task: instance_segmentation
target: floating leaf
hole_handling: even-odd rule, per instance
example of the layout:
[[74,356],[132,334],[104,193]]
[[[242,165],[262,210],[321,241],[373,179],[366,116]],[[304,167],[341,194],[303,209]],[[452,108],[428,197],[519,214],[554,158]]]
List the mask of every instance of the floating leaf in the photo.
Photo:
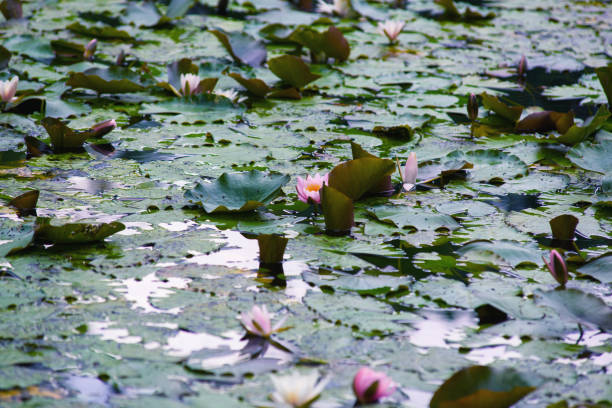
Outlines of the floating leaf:
[[491,110],[500,116],[514,123],[519,119],[521,115],[523,110],[523,106],[510,106],[500,101],[498,97],[484,93],[480,95],[484,108]]
[[224,173],[216,180],[211,183],[198,183],[193,189],[186,191],[185,197],[189,200],[202,206],[207,213],[222,212],[247,212],[270,202],[281,193],[281,188],[290,180],[289,176],[276,173],[266,173],[255,170],[239,173]]
[[612,140],[608,140],[604,139],[597,143],[582,142],[568,151],[567,156],[570,161],[584,169],[598,172],[604,174],[608,173],[612,167]]
[[66,82],[66,85],[76,88],[84,88],[93,90],[99,93],[130,93],[143,91],[147,88],[141,83],[138,75],[126,68],[113,66],[107,69],[99,68],[91,68],[83,72],[72,73]]
[[348,196],[330,186],[323,185],[321,189],[321,205],[324,216],[327,233],[333,235],[341,235],[349,233],[354,223],[353,201]]
[[141,3],[129,2],[126,8],[123,20],[136,26],[145,27],[152,27],[161,25],[170,21],[170,18],[162,15],[156,6],[154,2],[148,1]]
[[365,158],[356,159],[345,162],[338,165],[329,173],[329,186],[341,192],[353,200],[357,200],[362,197],[365,193],[372,190],[381,185],[385,178],[392,174],[395,169],[395,163],[391,160],[372,157],[363,157]]
[[31,244],[34,238],[34,231],[31,224],[20,225],[15,227],[3,225],[0,224],[0,258],[2,258],[26,248]]
[[594,278],[603,283],[612,283],[612,253],[607,253],[590,261],[586,264],[582,266],[578,269],[578,272],[585,275],[588,275]]
[[30,35],[20,35],[18,36],[13,36],[4,40],[2,45],[12,52],[28,56],[30,58],[45,63],[50,63],[55,56],[53,52],[49,41]]
[[612,65],[607,65],[609,66],[596,68],[595,71],[603,89],[608,101],[608,105],[612,108]]
[[301,88],[313,81],[317,80],[321,76],[311,72],[308,66],[301,58],[291,55],[284,55],[272,59],[268,61],[268,65],[271,71],[278,77],[284,81],[297,88]]
[[125,229],[125,225],[118,222],[93,224],[89,223],[72,223],[56,225],[52,223],[50,218],[40,217],[36,219],[35,236],[35,240],[46,243],[63,244],[75,244],[88,243],[100,241],[113,234]]
[[21,212],[27,214],[31,213],[36,207],[39,196],[39,190],[31,190],[16,197],[9,201],[9,205],[15,208]]
[[595,115],[585,122],[584,126],[572,125],[563,135],[556,139],[557,141],[566,145],[574,145],[580,142],[602,127],[608,119],[612,115],[606,106],[602,104]]
[[445,214],[439,214],[430,210],[422,209],[414,209],[406,206],[390,205],[384,205],[368,209],[368,213],[381,222],[390,223],[401,229],[411,227],[423,231],[433,231],[442,229],[449,230],[454,230],[460,227],[459,223],[450,216]]
[[222,44],[231,56],[237,63],[249,65],[253,67],[259,67],[266,61],[267,55],[267,51],[264,44],[256,40],[247,34],[238,32],[239,33],[227,33],[219,29],[209,31],[222,43]]
[[116,159],[133,160],[139,163],[146,163],[154,161],[171,161],[180,158],[187,157],[187,155],[178,155],[170,153],[160,152],[154,149],[134,150],[116,150],[111,144],[88,144],[83,147],[90,155],[98,159]]
[[568,214],[564,214],[556,217],[550,220],[549,223],[551,228],[553,239],[560,240],[573,240],[574,238],[576,226],[580,223],[578,218],[572,215]]
[[343,61],[347,60],[350,54],[350,45],[340,30],[333,26],[328,28],[325,32],[321,33],[308,26],[304,26],[297,29],[290,34],[287,39],[310,49],[312,53],[317,54],[323,53],[326,58],[333,58],[337,61]]
[[233,102],[226,98],[212,94],[199,94],[199,95],[188,97],[175,98],[155,104],[143,104],[140,114],[166,114],[181,115],[177,117],[185,122],[210,122],[222,119],[228,119],[232,117],[241,114],[244,109],[240,106],[236,106]]
[[272,89],[263,81],[259,79],[255,78],[245,78],[237,73],[230,73],[227,75],[235,80],[245,88],[252,94],[258,97],[264,98]]
[[170,18],[180,18],[184,16],[191,7],[195,4],[195,0],[171,0],[171,1],[166,11],[166,16]]
[[563,290],[555,290],[546,292],[540,291],[535,292],[541,297],[542,303],[550,307],[556,311],[562,319],[576,322],[590,327],[597,328],[608,331],[612,331],[612,309],[598,297],[591,294],[583,292],[577,289],[567,289]]
[[484,366],[471,366],[455,373],[441,385],[434,394],[430,403],[430,408],[458,408],[462,407],[479,408],[508,408],[536,389],[540,382],[539,380],[534,380],[512,369],[503,369]]
[[119,30],[110,26],[95,26],[87,27],[77,21],[67,26],[66,29],[75,33],[94,38],[101,39],[119,40],[127,43],[136,41],[130,34],[123,30]]

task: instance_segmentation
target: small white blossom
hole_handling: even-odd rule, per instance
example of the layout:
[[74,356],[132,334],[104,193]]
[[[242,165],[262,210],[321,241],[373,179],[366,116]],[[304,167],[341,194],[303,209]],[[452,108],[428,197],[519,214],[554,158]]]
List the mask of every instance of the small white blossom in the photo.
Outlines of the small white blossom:
[[315,371],[306,375],[302,375],[296,372],[285,376],[270,376],[276,391],[271,396],[277,407],[305,408],[311,405],[318,397],[328,383],[329,378],[319,379],[319,374]]
[[317,4],[316,11],[320,13],[333,15],[335,14],[341,17],[346,17],[351,10],[350,0],[334,0],[332,4],[328,3],[323,0],[318,0]]
[[189,73],[190,74],[181,74],[180,76],[181,92],[183,96],[187,96],[194,95],[200,93],[199,85],[200,81],[200,77],[198,75]]
[[395,42],[397,38],[402,31],[406,23],[402,21],[396,21],[388,20],[383,23],[379,22],[377,29],[379,33],[386,36],[391,43]]

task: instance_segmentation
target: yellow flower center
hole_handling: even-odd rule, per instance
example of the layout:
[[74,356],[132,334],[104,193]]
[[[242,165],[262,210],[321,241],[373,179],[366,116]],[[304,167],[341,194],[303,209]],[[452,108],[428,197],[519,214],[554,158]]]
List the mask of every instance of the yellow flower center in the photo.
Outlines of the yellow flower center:
[[307,185],[305,189],[310,192],[315,192],[320,190],[321,186],[321,185],[313,183],[311,183]]

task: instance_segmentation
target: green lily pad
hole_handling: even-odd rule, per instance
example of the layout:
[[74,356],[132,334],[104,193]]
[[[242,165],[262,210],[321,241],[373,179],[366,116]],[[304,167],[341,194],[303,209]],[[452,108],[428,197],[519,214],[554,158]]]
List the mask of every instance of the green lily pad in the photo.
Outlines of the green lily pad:
[[235,105],[232,101],[224,97],[211,94],[199,94],[195,96],[187,97],[174,98],[155,104],[143,104],[140,113],[143,114],[161,114],[178,115],[177,118],[182,122],[209,122],[227,119],[239,115],[244,111],[243,107]]
[[191,7],[195,4],[196,0],[171,0],[166,11],[166,16],[170,18],[180,18],[184,16]]
[[321,77],[321,75],[313,74],[306,63],[301,58],[291,55],[285,55],[271,59],[267,62],[270,69],[275,75],[291,85],[299,89]]
[[571,162],[584,169],[606,174],[612,169],[612,140],[603,140],[598,143],[582,142],[568,151],[567,156]]
[[170,18],[162,15],[158,8],[156,7],[155,3],[146,1],[147,2],[139,3],[129,2],[125,10],[125,15],[123,19],[126,23],[130,23],[136,26],[145,27],[152,27],[164,24],[170,21]]
[[76,88],[84,88],[93,90],[99,93],[130,93],[143,91],[147,88],[141,83],[138,74],[126,68],[113,66],[107,69],[99,68],[91,68],[83,72],[78,72],[72,73],[66,82],[66,85]]
[[528,394],[534,391],[540,383],[539,379],[533,379],[512,369],[502,369],[483,366],[473,366],[458,371],[441,385],[435,393],[430,403],[430,408],[457,408],[461,407],[480,408],[508,408]]
[[603,283],[612,283],[612,253],[607,253],[590,261],[586,264],[577,269],[582,274],[588,275],[598,280]]
[[244,64],[254,67],[259,67],[267,60],[267,51],[264,44],[245,33],[227,33],[219,29],[209,31],[221,42],[221,43],[230,55],[237,63]]
[[612,309],[598,297],[577,289],[564,289],[566,290],[540,291],[535,292],[539,295],[541,303],[555,310],[562,319],[576,322],[589,327],[599,328],[608,332],[612,331]]
[[281,193],[281,188],[290,180],[289,176],[276,173],[269,173],[253,170],[248,172],[238,173],[223,173],[218,179],[211,183],[199,183],[192,189],[185,192],[185,197],[189,200],[202,206],[207,213],[224,212],[246,212],[251,211],[270,202]]
[[35,240],[42,242],[58,244],[75,244],[88,243],[100,241],[113,234],[125,229],[125,225],[119,222],[103,223],[94,224],[88,223],[72,223],[55,225],[50,218],[39,217],[36,221],[35,234]]
[[580,142],[601,128],[612,114],[604,104],[598,110],[596,114],[587,121],[584,126],[572,125],[563,135],[556,139],[557,141],[566,145],[574,145]]
[[246,78],[241,75],[237,73],[228,73],[228,75],[235,80],[252,94],[258,97],[263,98],[273,90],[263,81],[259,79],[255,78]]
[[49,135],[52,148],[55,153],[74,152],[79,152],[83,151],[83,145],[85,141],[91,138],[95,138],[100,137],[99,133],[92,129],[81,131],[77,131],[72,129],[56,118],[47,117],[42,120],[41,123]]

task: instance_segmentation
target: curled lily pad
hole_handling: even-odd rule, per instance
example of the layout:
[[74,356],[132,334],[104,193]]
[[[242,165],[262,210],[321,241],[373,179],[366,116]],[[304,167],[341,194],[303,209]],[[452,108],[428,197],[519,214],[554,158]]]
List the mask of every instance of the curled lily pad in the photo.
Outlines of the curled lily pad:
[[16,197],[9,201],[9,205],[17,209],[21,213],[26,214],[30,214],[35,210],[38,200],[40,191],[36,190],[31,190]]
[[299,89],[321,77],[317,74],[313,74],[308,66],[301,58],[291,55],[285,55],[271,59],[267,62],[270,69],[275,75],[291,85]]
[[249,65],[255,67],[261,66],[266,60],[267,56],[267,52],[265,45],[245,33],[227,33],[219,29],[209,31],[222,43],[222,44],[231,56],[237,63]]
[[347,60],[350,54],[350,45],[340,30],[333,26],[329,27],[327,31],[321,33],[310,27],[304,26],[297,29],[288,36],[288,40],[296,43],[308,48],[315,55],[322,53],[326,58],[333,58],[337,61],[343,61]]
[[103,130],[101,129],[98,130],[94,128],[80,131],[74,130],[70,128],[61,121],[55,118],[47,117],[42,120],[41,123],[49,135],[52,149],[55,153],[74,152],[79,152],[83,151],[83,143],[88,139],[101,137],[109,131],[108,127]]
[[612,115],[606,106],[602,105],[598,110],[596,114],[587,121],[584,126],[573,125],[561,136],[557,140],[557,141],[566,145],[574,145],[580,142],[602,127]]
[[395,169],[395,164],[392,160],[373,157],[364,157],[339,164],[329,173],[329,186],[341,192],[353,200],[357,200],[363,196],[367,192],[374,190],[381,185],[387,177],[391,175]]
[[198,183],[193,189],[186,191],[185,197],[189,200],[202,206],[207,213],[224,212],[244,212],[251,211],[270,202],[281,193],[281,188],[289,181],[290,177],[279,173],[269,173],[253,170],[248,172],[238,173],[224,173],[216,180],[211,183]]
[[612,108],[612,64],[605,67],[600,67],[595,70],[596,73],[608,100],[608,105]]
[[573,240],[574,238],[576,227],[579,222],[578,218],[570,214],[564,214],[554,218],[549,221],[551,228],[553,239],[562,240]]
[[93,90],[99,93],[130,93],[143,91],[147,88],[141,83],[138,74],[126,68],[113,66],[107,69],[99,68],[92,68],[82,72],[72,73],[66,82],[67,85],[76,88],[84,88]]
[[541,381],[537,378],[520,373],[513,369],[503,369],[484,366],[473,366],[461,370],[457,372],[443,383],[434,394],[430,403],[430,408],[457,408],[461,407],[480,408],[508,408],[528,394],[534,391]]
[[230,73],[227,75],[235,80],[245,88],[252,94],[258,97],[263,98],[273,90],[263,81],[259,79],[255,78],[245,78],[237,73]]
[[[389,195],[393,194],[395,190],[392,183],[390,174],[389,176],[383,177],[377,185],[366,192],[372,194],[376,194]],[[368,158],[379,158],[365,150],[357,143],[351,142],[351,147],[353,159]]]
[[498,115],[514,123],[517,122],[521,115],[524,108],[519,105],[508,105],[503,102],[497,97],[483,92],[480,96],[484,107],[494,112]]
[[326,185],[321,188],[321,205],[325,220],[326,230],[330,235],[341,235],[349,233],[354,223],[353,203],[351,199],[340,191]]
[[521,120],[516,125],[515,130],[522,133],[531,132],[547,132],[552,130],[556,130],[560,133],[565,133],[568,129],[574,125],[574,117],[573,113],[563,113],[551,111],[534,112]]
[[113,234],[125,229],[125,225],[119,222],[91,224],[93,223],[71,223],[56,225],[52,223],[50,218],[39,217],[36,221],[35,234],[35,241],[58,244],[73,244],[88,243],[100,241]]

